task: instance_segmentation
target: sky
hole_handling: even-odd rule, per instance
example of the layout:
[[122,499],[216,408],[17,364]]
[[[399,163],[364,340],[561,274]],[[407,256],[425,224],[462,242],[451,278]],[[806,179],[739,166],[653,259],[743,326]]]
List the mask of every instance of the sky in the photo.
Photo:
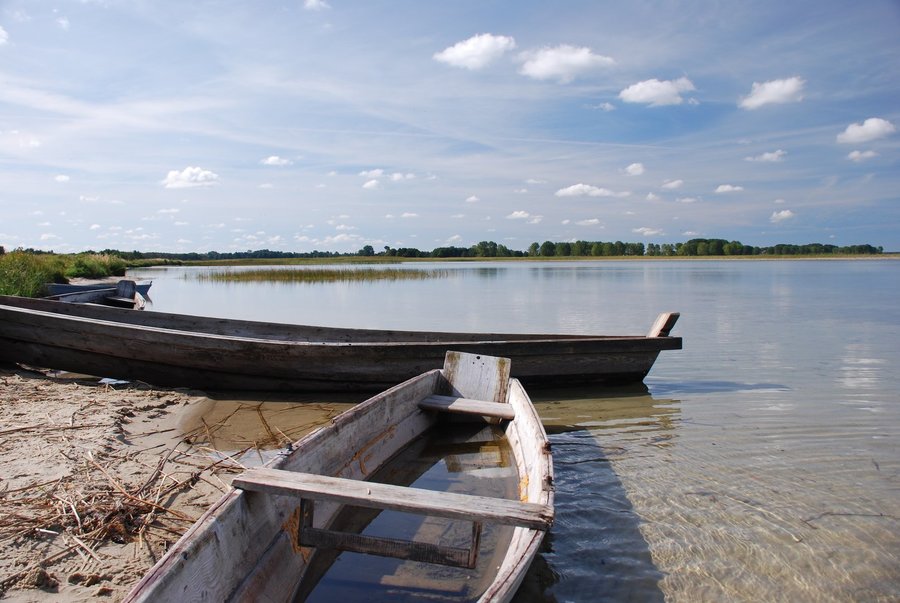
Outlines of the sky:
[[66,252],[107,249],[174,252],[271,250],[356,252],[365,245],[429,249],[491,241],[524,251],[532,242],[576,240],[675,243],[693,238],[720,238],[760,246],[787,243],[869,244],[900,252],[900,4],[897,0],[835,1],[641,1],[343,0],[173,1],[164,0],[0,0],[0,245]]

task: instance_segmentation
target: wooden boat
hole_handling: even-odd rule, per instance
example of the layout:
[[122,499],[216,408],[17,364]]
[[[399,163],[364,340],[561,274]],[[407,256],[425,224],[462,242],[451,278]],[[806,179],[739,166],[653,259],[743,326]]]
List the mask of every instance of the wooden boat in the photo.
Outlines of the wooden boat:
[[[56,296],[73,293],[77,293],[102,289],[107,289],[114,285],[108,282],[100,282],[96,283],[80,283],[76,284],[70,283],[49,283],[46,285],[48,293],[48,297],[52,298]],[[136,289],[144,298],[148,297],[149,291],[153,281],[136,282]]]
[[447,349],[512,358],[515,376],[529,387],[551,384],[640,382],[646,376],[661,350],[681,349],[681,338],[668,336],[679,314],[661,314],[647,336],[613,336],[425,332],[331,328],[204,317],[158,312],[136,312],[124,309],[0,295],[0,360],[111,378],[137,380],[161,386],[179,386],[218,390],[355,391],[378,391],[431,369],[440,368]]
[[[248,470],[234,479],[233,488],[208,510],[131,591],[126,602],[189,601],[303,601],[322,577],[321,565],[330,566],[341,550],[410,560],[416,569],[435,563],[456,568],[466,589],[454,600],[507,601],[514,595],[553,520],[552,461],[547,438],[535,409],[519,381],[509,378],[510,360],[449,351],[443,368],[426,372],[369,399],[333,419],[332,423],[301,439],[266,467]],[[460,416],[499,422],[516,468],[517,493],[509,498],[497,498],[367,481],[395,455],[439,425]],[[422,542],[360,534],[358,529],[371,520],[353,521],[367,509],[385,510],[471,523],[469,548],[450,547],[443,542]],[[479,542],[483,524],[511,526],[508,542],[490,554],[481,554]],[[378,599],[379,577],[364,589],[364,600]],[[342,514],[358,526],[348,533]],[[357,510],[345,515],[350,505]]]
[[47,299],[69,303],[95,304],[133,309],[144,309],[146,300],[142,291],[148,290],[150,285],[143,286],[130,280],[121,280],[114,286],[106,285],[102,286],[87,286],[70,291],[48,296]]

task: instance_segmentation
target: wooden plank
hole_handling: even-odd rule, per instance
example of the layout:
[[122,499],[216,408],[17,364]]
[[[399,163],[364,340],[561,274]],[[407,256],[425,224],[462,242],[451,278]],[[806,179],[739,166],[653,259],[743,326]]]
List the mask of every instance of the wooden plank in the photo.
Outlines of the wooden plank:
[[435,395],[427,396],[419,403],[419,407],[423,409],[491,417],[510,420],[515,419],[515,410],[507,403],[502,403],[468,399],[454,396]]
[[500,524],[526,527],[541,530],[549,528],[553,515],[553,509],[548,505],[496,498],[435,491],[305,473],[263,468],[255,468],[247,471],[234,479],[233,486],[241,489],[280,495],[291,495],[370,508],[387,509],[398,511],[472,521],[488,521]]
[[674,326],[681,314],[677,312],[669,312],[667,313],[661,313],[657,318],[647,335],[648,338],[668,337],[671,330]]
[[422,562],[470,569],[474,568],[473,556],[477,559],[477,547],[473,550],[383,537],[378,537],[313,528],[302,528],[300,535],[300,545],[321,548],[331,548],[339,550]]
[[443,371],[452,391],[444,392],[455,396],[477,400],[484,400],[501,403],[506,401],[507,390],[510,373],[510,360],[506,358],[455,351],[447,351],[445,355]]

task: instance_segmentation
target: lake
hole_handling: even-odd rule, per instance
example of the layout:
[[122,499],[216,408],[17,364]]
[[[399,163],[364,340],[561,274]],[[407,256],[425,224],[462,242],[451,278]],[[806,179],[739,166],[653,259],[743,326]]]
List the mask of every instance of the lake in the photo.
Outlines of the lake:
[[174,267],[129,271],[129,278],[152,279],[152,310],[332,326],[429,330],[558,332],[606,334],[644,334],[660,311],[682,312],[673,334],[684,338],[684,350],[663,352],[642,387],[530,391],[552,441],[556,476],[556,522],[516,601],[900,601],[900,262],[891,260],[693,261],[634,261],[445,263],[401,264],[405,270],[441,268],[443,277],[422,280],[313,284],[200,282],[194,274],[215,268]]

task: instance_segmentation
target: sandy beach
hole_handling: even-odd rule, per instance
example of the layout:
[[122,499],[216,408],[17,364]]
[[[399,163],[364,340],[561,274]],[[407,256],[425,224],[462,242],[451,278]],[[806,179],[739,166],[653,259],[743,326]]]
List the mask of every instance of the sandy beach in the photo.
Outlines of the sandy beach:
[[[200,418],[198,430],[184,429],[185,416],[201,414],[214,406],[202,391],[155,389],[136,383],[107,384],[95,379],[60,378],[8,365],[0,367],[0,592],[0,597],[10,601],[119,601],[177,538],[229,487],[231,477],[244,468],[238,457],[210,454],[211,426]],[[269,433],[255,439],[287,440],[319,423],[334,412],[315,410],[315,417],[289,435],[265,425]]]

